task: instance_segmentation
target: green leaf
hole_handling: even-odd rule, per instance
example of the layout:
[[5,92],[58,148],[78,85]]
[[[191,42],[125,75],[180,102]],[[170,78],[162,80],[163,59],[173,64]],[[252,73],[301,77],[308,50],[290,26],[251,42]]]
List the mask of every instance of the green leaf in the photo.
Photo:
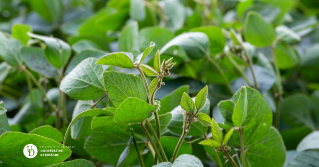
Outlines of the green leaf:
[[220,147],[221,145],[221,143],[219,141],[210,139],[211,140],[205,140],[200,142],[199,144],[208,146],[213,147]]
[[167,19],[166,21],[170,30],[174,32],[178,30],[183,27],[185,21],[187,17],[186,14],[186,10],[185,8],[181,2],[177,0],[173,0],[169,1],[170,0],[166,0],[164,1],[163,2],[163,7],[165,12],[165,16]]
[[56,129],[49,125],[46,125],[39,127],[29,132],[29,134],[35,134],[49,138],[58,142],[62,142],[63,140],[63,135]]
[[0,64],[0,84],[6,79],[8,74],[9,74],[11,67],[10,65],[7,64],[9,63],[3,62],[1,63]]
[[[81,117],[74,121],[71,127],[71,137],[74,139],[78,139],[89,136],[92,133],[91,124],[93,117],[89,116],[85,116],[87,117]],[[78,101],[74,108],[72,116],[72,118],[76,118],[77,116],[78,115],[87,110],[91,108],[93,104],[94,104],[92,100],[87,100],[89,101]]]
[[63,5],[61,2],[61,1],[41,0],[33,0],[30,2],[33,9],[34,10],[44,19],[49,22],[57,22],[60,18],[63,11]]
[[218,103],[218,108],[220,111],[220,112],[225,119],[226,120],[230,122],[232,122],[232,116],[235,105],[233,101],[229,100],[224,100],[226,101],[222,101]]
[[240,96],[235,106],[232,117],[232,120],[235,126],[236,125],[238,127],[242,127],[242,125],[246,118],[247,114],[247,108],[248,104],[247,95],[247,89],[246,87],[242,87],[240,91]]
[[184,92],[182,97],[180,105],[182,108],[184,110],[188,112],[193,113],[195,110],[195,105],[192,99],[188,94]]
[[[172,137],[164,136],[165,137],[161,137],[160,141],[165,153],[167,157],[173,157],[173,152],[174,154],[175,147],[177,144],[179,140],[180,139],[176,137]],[[184,154],[191,154],[192,152],[192,146],[189,144],[184,140],[183,140],[181,144],[181,146],[177,154],[177,156]]]
[[252,0],[246,0],[244,1],[240,1],[237,6],[237,14],[239,18],[242,18],[246,10],[251,6],[252,6],[254,1]]
[[149,76],[157,76],[158,75],[157,71],[153,68],[147,65],[143,64],[141,64],[141,66],[145,74]]
[[153,79],[150,84],[150,89],[149,96],[150,98],[153,93],[157,85],[158,79],[157,77]]
[[160,163],[156,165],[152,166],[153,167],[170,167],[173,165],[169,162],[164,162]]
[[184,154],[183,154],[179,156],[174,162],[172,166],[173,167],[184,167],[182,166],[188,167],[186,166],[193,167],[204,167],[201,161],[196,157],[192,155]]
[[97,59],[93,58],[88,58],[84,60],[79,64],[66,76],[64,78],[61,82],[60,89],[62,91],[72,98],[79,100],[92,100],[98,98],[104,94],[105,90],[103,84],[103,70],[102,65],[96,64]]
[[199,59],[205,57],[209,52],[209,40],[205,33],[199,32],[191,32],[189,33],[185,33],[178,36],[173,39],[164,46],[163,47],[160,51],[160,55],[161,54],[165,51],[173,46],[178,46],[182,48],[186,53],[189,58],[193,60]]
[[31,37],[36,38],[41,40],[45,42],[46,46],[45,51],[45,55],[48,61],[55,67],[59,69],[63,67],[67,62],[71,54],[71,49],[69,45],[65,42],[59,39],[51,37],[42,36],[30,33],[26,33]]
[[277,37],[276,38],[282,41],[289,43],[299,42],[301,39],[301,37],[293,31],[287,27],[283,25],[281,25],[277,27],[276,28]]
[[233,133],[234,129],[235,128],[233,128],[229,130],[225,136],[224,140],[223,141],[223,145],[227,145],[227,144]]
[[197,117],[201,123],[205,126],[211,126],[212,122],[210,116],[209,116],[206,114],[202,113],[198,113]]
[[[160,125],[161,130],[161,134],[165,133],[168,126],[172,118],[172,114],[171,113],[167,113],[165,114],[159,115]],[[132,124],[127,127],[126,131],[129,132],[135,133],[144,136],[146,136],[144,132],[139,123],[134,123],[136,124]],[[155,130],[156,128],[156,126],[155,119],[152,119],[150,122],[152,125]],[[147,128],[149,132],[150,130],[147,125],[146,128]]]
[[303,138],[304,138],[313,131],[312,130],[312,129],[308,127],[304,126],[301,127],[288,129],[280,131],[280,133],[284,141],[286,149],[289,150],[295,150],[300,142],[301,142]]
[[[91,25],[87,21],[85,28],[80,29],[82,34],[86,34],[91,32],[86,32],[92,28],[92,22],[94,26],[95,24],[97,29],[96,31],[102,35],[105,36],[105,32],[110,31],[115,31],[119,30],[122,26],[124,26],[126,22],[129,17],[129,13],[128,9],[119,10],[115,10],[112,8],[105,8],[107,9],[111,11],[112,12],[107,12],[103,14],[102,12],[96,19],[97,20],[92,20]],[[112,23],[114,24],[109,24]]]
[[252,44],[258,47],[261,47],[270,46],[274,40],[276,36],[275,30],[274,29],[271,24],[266,22],[257,12],[249,12],[247,17],[246,18],[244,28],[244,35],[246,40]]
[[34,71],[44,75],[47,77],[52,78],[56,77],[59,75],[57,69],[50,64],[46,58],[45,55],[44,49],[32,47],[22,47],[21,50],[22,59],[29,68]]
[[5,132],[10,131],[10,128],[6,113],[8,111],[4,108],[3,103],[1,100],[0,105],[0,136]]
[[114,118],[116,122],[121,123],[128,123],[141,122],[150,117],[151,116],[151,112],[156,110],[158,106],[154,106],[149,104],[142,100],[136,98],[130,97],[128,97],[128,98],[124,100],[122,104],[120,105],[116,111]]
[[124,150],[120,156],[117,164],[116,167],[120,167],[123,166],[124,163],[126,159],[129,154],[130,150],[130,148],[133,138],[133,136],[131,136],[127,144],[127,146]]
[[205,27],[198,27],[190,30],[190,31],[195,32],[202,32],[206,34],[209,40],[210,46],[209,48],[211,55],[215,55],[220,54],[224,51],[225,43],[226,45],[226,40],[221,30],[221,28],[214,26],[209,26]]
[[282,44],[277,44],[276,47],[275,52],[276,56],[276,60],[280,69],[286,69],[291,68],[297,65],[300,61],[299,55],[297,53],[294,49],[294,48],[284,43],[280,43]]
[[125,68],[130,68],[128,69],[134,68],[133,59],[133,55],[131,53],[123,52],[114,52],[116,53],[111,53],[99,59],[96,63],[99,64],[106,65],[110,65]]
[[121,32],[118,43],[119,43],[119,51],[129,52],[133,54],[134,55],[136,55],[140,53],[140,49],[138,43],[138,26],[137,22],[133,22],[125,27]]
[[159,50],[157,50],[157,51],[154,58],[154,69],[159,73],[160,73],[161,63]]
[[20,49],[22,46],[21,42],[19,40],[15,39],[1,39],[0,42],[0,55],[4,61],[6,61],[9,65],[14,66],[18,66],[22,64],[22,59],[20,53]]
[[303,139],[302,140],[298,145],[296,150],[299,152],[306,151],[306,150],[310,150],[319,149],[319,131],[313,131],[313,132],[309,134]]
[[30,26],[25,24],[14,24],[12,27],[11,34],[12,32],[12,37],[17,39],[21,41],[20,42],[24,45],[28,45],[27,44],[30,39],[30,38],[27,34],[27,32],[32,32],[32,30]]
[[145,8],[145,4],[143,0],[131,0],[130,3],[130,17],[135,20],[141,21],[145,19],[146,15]]
[[37,120],[42,117],[42,112],[41,108],[37,104],[29,102],[25,103],[27,104],[24,104],[17,114],[14,116],[13,121],[12,119],[13,124],[24,124],[24,125]]
[[133,97],[146,101],[147,97],[147,95],[145,89],[144,89],[142,80],[139,76],[131,75],[133,74],[128,74],[112,71],[105,71],[103,75],[104,79],[104,85],[110,99],[114,105],[115,107],[119,107],[122,102],[127,98],[129,97]]
[[[17,132],[5,132],[0,138],[0,158],[3,163],[10,166],[45,166],[61,162],[63,161],[71,155],[71,151],[69,148],[65,147],[60,143],[46,137],[43,137],[36,134],[28,134]],[[24,147],[29,144],[32,144],[36,146],[38,151],[36,156],[32,159],[26,158],[23,152]],[[54,153],[59,155],[57,156],[41,156],[42,152],[40,152],[42,146],[50,146],[55,147],[62,151]],[[10,145],[10,147],[6,146]]]
[[98,45],[93,42],[89,40],[81,40],[72,45],[72,49],[77,53],[79,53],[84,50],[87,49],[95,49],[104,50],[98,46]]
[[316,151],[305,151],[307,152],[302,152],[298,155],[291,161],[284,167],[312,167],[317,166],[317,165],[319,162],[319,153]]
[[285,98],[280,104],[281,117],[284,121],[287,124],[292,127],[308,126],[309,127],[313,129],[313,130],[316,129],[315,125],[311,117],[310,111],[309,108],[309,99],[306,95],[302,94],[296,94]]
[[93,129],[100,127],[106,126],[113,123],[114,121],[114,116],[102,116],[100,117],[94,117],[92,121],[91,123],[90,121],[91,125],[90,128]]
[[211,129],[212,135],[215,140],[221,143],[223,140],[223,135],[222,131],[217,122],[213,119],[212,118]]
[[180,102],[180,98],[181,99],[184,92],[188,93],[189,86],[181,86],[171,92],[163,98],[160,101],[161,106],[159,111],[158,112],[159,116],[160,115],[171,111],[178,106],[179,106]]
[[247,151],[246,152],[246,156],[250,166],[266,167],[273,166],[283,166],[286,156],[286,151],[285,146],[281,137],[279,133],[276,129],[272,127],[269,130],[263,138],[258,141],[257,141],[249,146]]
[[143,53],[139,54],[137,58],[135,59],[134,64],[140,64],[149,54],[155,46],[155,43],[154,42],[150,42],[150,43],[149,47],[146,48]]
[[200,110],[205,103],[207,97],[208,91],[208,89],[207,84],[196,96],[195,103],[197,111],[198,110]]
[[77,159],[75,160],[69,161],[56,164],[48,166],[49,167],[75,167],[79,166],[84,167],[95,167],[94,163],[93,163],[90,161],[82,159]]

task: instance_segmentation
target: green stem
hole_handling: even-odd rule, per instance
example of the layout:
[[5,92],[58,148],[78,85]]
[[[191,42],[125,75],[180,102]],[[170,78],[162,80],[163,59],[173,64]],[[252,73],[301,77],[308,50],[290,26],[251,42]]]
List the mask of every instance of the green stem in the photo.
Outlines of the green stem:
[[240,127],[238,130],[240,138],[241,152],[241,156],[240,157],[242,165],[244,167],[246,166],[245,153],[244,141],[243,136],[242,130]]
[[230,93],[233,94],[233,93],[230,86],[229,82],[226,76],[225,75],[225,74],[221,68],[216,61],[209,56],[206,56],[209,61],[214,65],[222,76],[225,83]]
[[246,49],[243,45],[242,41],[240,41],[240,45],[242,49],[244,52],[244,54],[247,60],[248,64],[249,67],[253,77],[254,83],[255,90],[256,88],[258,91],[258,84],[255,73],[253,69],[252,61]]
[[104,95],[97,101],[92,105],[90,109],[92,109],[96,107],[104,98],[108,96],[107,92],[105,95]]
[[133,141],[136,152],[138,156],[139,164],[140,162],[141,167],[145,167],[143,159],[138,147],[137,144],[135,137],[133,133],[131,133],[132,138],[133,136]]
[[275,119],[274,125],[279,131],[280,123],[280,110],[279,106],[280,100],[278,97],[275,97],[276,111],[275,116],[274,120]]
[[59,110],[61,113],[63,122],[62,127],[65,128],[67,124],[68,120],[67,119],[66,109],[65,107],[66,97],[65,93],[60,90],[59,95],[59,104],[60,102],[59,106]]
[[241,74],[244,78],[248,84],[248,85],[252,86],[251,82],[250,81],[247,76],[237,63],[232,57],[232,56],[225,52],[224,54],[226,55],[226,56],[237,69]]
[[[219,166],[219,167],[223,167],[223,164],[215,148],[213,147],[211,147],[216,158],[217,162]],[[209,140],[209,138],[205,132],[205,139],[208,140]]]
[[144,132],[147,136],[149,138],[149,142],[150,141],[153,148],[155,152],[158,156],[157,156],[159,160],[159,162],[163,162],[162,156],[161,155],[153,140],[151,136],[147,130],[144,124],[142,123],[144,122],[141,122],[141,126]]
[[157,136],[157,135],[151,124],[147,119],[146,121],[145,121],[151,131],[151,132],[153,135],[157,143],[159,151],[160,151],[161,155],[162,156],[164,161],[167,162],[168,162],[168,160],[163,148],[159,139]]
[[35,100],[33,96],[32,89],[32,84],[29,76],[27,75],[26,74],[26,78],[29,90],[30,98],[33,103],[35,103]]
[[199,138],[197,138],[193,140],[187,142],[188,144],[192,144],[203,140],[206,138],[201,137]]
[[147,81],[143,71],[140,66],[139,64],[138,66],[135,67],[138,69],[138,70],[142,79],[144,87],[148,96],[149,100],[150,101],[151,101],[149,95],[149,90]]
[[228,151],[226,151],[224,152],[230,161],[233,167],[237,167],[237,164],[236,163],[230,155]]

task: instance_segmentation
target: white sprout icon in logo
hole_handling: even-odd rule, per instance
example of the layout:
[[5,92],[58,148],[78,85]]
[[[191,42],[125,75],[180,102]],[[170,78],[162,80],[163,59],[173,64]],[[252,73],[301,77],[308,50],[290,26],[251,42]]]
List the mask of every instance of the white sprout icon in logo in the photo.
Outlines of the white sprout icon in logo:
[[36,146],[32,144],[29,144],[25,146],[23,150],[24,155],[28,158],[34,158],[37,154],[38,151]]

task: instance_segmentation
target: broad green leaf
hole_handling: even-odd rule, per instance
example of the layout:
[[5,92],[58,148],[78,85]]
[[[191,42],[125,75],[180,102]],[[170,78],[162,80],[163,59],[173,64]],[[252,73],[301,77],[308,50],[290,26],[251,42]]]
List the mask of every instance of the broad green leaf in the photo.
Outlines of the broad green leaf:
[[258,13],[254,12],[249,12],[246,18],[244,28],[244,35],[246,40],[250,43],[258,47],[261,47],[270,46],[274,40],[276,36],[275,30],[274,29],[271,24],[266,22]]
[[[244,142],[245,146],[247,146],[261,138],[267,133],[272,124],[272,111],[268,104],[267,103],[257,90],[253,89],[249,87],[244,87],[247,91],[247,102],[248,100],[247,109],[247,113],[246,118],[242,125],[243,129],[242,129],[244,136]],[[240,89],[239,91],[235,93],[232,99],[235,104],[239,103],[242,94]],[[235,132],[234,132],[231,139],[234,144],[238,145],[239,143],[239,136],[237,131]],[[234,112],[233,115],[234,117],[235,110],[234,108]]]
[[[164,136],[165,137],[161,137],[160,141],[163,148],[167,157],[169,158],[173,157],[173,152],[174,154],[175,147],[177,144],[179,140],[180,139],[176,137],[172,137]],[[192,146],[189,144],[184,140],[182,143],[180,148],[177,154],[177,156],[184,154],[191,154],[192,152]]]
[[182,97],[180,105],[182,109],[188,112],[193,113],[195,110],[195,105],[192,99],[188,94],[184,92]]
[[274,21],[280,12],[280,8],[279,8],[275,6],[263,3],[259,3],[258,5],[257,3],[247,9],[245,12],[243,20],[244,20],[247,15],[247,13],[252,12],[256,12],[261,15],[264,20],[270,23]]
[[[115,123],[113,120],[113,124],[95,129],[95,130],[92,135],[88,137],[84,146],[84,149],[97,159],[103,162],[110,164],[116,165],[120,156],[127,146],[127,144],[130,138],[130,134],[125,131],[127,124],[125,123]],[[133,163],[137,161],[137,158],[136,151],[130,151],[130,152],[123,166],[128,166],[133,165]],[[145,147],[145,144],[138,141],[138,145],[140,151],[141,150]],[[134,157],[133,159],[132,161],[132,157]],[[116,138],[116,140],[113,139]],[[108,136],[110,137],[105,137]]]
[[213,119],[212,118],[211,129],[212,135],[214,139],[215,140],[221,143],[223,140],[223,135],[222,131],[217,122]]
[[90,49],[86,49],[82,51],[81,52],[74,56],[68,65],[65,73],[67,74],[74,68],[82,61],[89,57],[91,57],[99,59],[103,56],[107,54],[108,53],[103,51]]
[[221,28],[214,26],[208,26],[206,27],[200,27],[192,29],[190,30],[193,32],[201,32],[206,34],[209,40],[210,46],[209,48],[211,55],[216,55],[222,53],[224,49],[226,42],[226,40],[221,30]]
[[223,145],[227,145],[228,142],[231,137],[234,130],[234,128],[230,129],[232,130],[229,130],[225,136],[225,137],[223,141]]
[[133,97],[146,101],[147,97],[147,95],[143,85],[142,79],[138,76],[132,75],[133,74],[128,74],[112,71],[107,71],[103,73],[104,81],[104,85],[110,99],[114,105],[115,107],[119,107],[122,102],[127,98],[129,97]]
[[172,165],[172,163],[168,162],[163,162],[161,163],[160,163],[156,165],[152,166],[153,167],[171,167]]
[[[98,29],[99,33],[102,33],[104,37],[105,36],[105,32],[110,31],[115,31],[120,30],[121,27],[125,25],[126,22],[129,17],[129,13],[128,9],[118,10],[117,11],[112,8],[105,8],[107,9],[111,11],[111,12],[105,14],[100,16],[96,19],[96,21],[93,20],[93,24],[95,24]],[[82,30],[81,33],[88,33],[84,31],[86,30],[91,30],[88,28],[92,27],[92,23],[90,27],[88,23],[87,23],[85,29],[80,29]],[[114,23],[112,24],[109,23]],[[103,14],[102,12],[101,14]]]
[[119,167],[123,166],[124,163],[126,159],[129,154],[131,145],[133,138],[133,136],[131,136],[127,144],[127,146],[124,150],[120,156],[117,164],[116,167]]
[[309,134],[313,131],[312,130],[310,127],[303,126],[301,127],[294,128],[283,130],[281,130],[280,133],[284,141],[286,149],[289,150],[295,150],[300,142]]
[[[2,134],[0,138],[0,158],[3,163],[10,166],[45,166],[61,162],[68,158],[71,154],[71,150],[69,148],[65,147],[60,143],[46,137],[40,136],[36,134],[28,134],[17,132],[7,132]],[[23,152],[24,147],[29,144],[32,144],[36,146],[38,151],[36,156],[32,159],[26,158]],[[57,152],[54,154],[58,154],[58,156],[41,156],[42,152],[40,152],[42,146],[52,146],[57,148],[63,152]],[[10,147],[7,146],[10,145]]]
[[319,60],[319,44],[317,43],[313,45],[309,48],[307,50],[303,56],[300,56],[301,60],[301,66],[310,66],[310,67],[312,66],[310,65],[315,66],[318,64]]
[[207,97],[208,91],[208,89],[207,84],[196,96],[195,103],[197,111],[198,110],[200,110],[205,103]]
[[157,77],[153,79],[150,84],[150,89],[149,96],[150,98],[153,93],[156,87],[158,82],[158,78]]
[[[71,137],[74,139],[79,139],[85,137],[86,137],[92,133],[91,127],[91,123],[93,118],[94,117],[88,116],[85,117],[81,117],[74,121],[71,127]],[[72,116],[72,118],[76,118],[77,116],[78,115],[87,110],[91,108],[93,104],[94,104],[92,100],[87,100],[89,101],[78,101],[74,108]]]
[[39,127],[29,132],[29,134],[35,134],[49,138],[58,142],[62,142],[63,140],[63,135],[56,129],[49,125],[46,125]]
[[96,62],[98,64],[107,65],[118,66],[116,67],[130,68],[128,69],[134,68],[133,59],[134,58],[132,54],[127,52],[114,52],[116,53],[111,53],[106,55],[101,58]]
[[146,16],[145,7],[145,2],[142,0],[131,0],[130,3],[130,17],[135,20],[140,21],[144,20]]
[[299,55],[297,53],[294,49],[294,48],[284,43],[280,43],[282,44],[277,44],[276,47],[275,52],[276,56],[276,60],[280,69],[287,69],[296,66],[300,61]]
[[309,150],[319,149],[319,131],[315,131],[311,133],[304,138],[298,145],[296,150],[300,152],[304,151]]
[[170,30],[174,32],[178,30],[183,27],[185,21],[186,15],[186,10],[182,3],[180,1],[176,0],[167,0],[163,1],[163,6],[165,13],[165,17],[167,18],[166,23],[170,29]]
[[37,104],[30,102],[26,102],[28,103],[24,104],[17,114],[14,116],[13,121],[12,119],[13,124],[27,124],[31,122],[35,121],[42,117],[42,112],[43,112],[41,108]]
[[276,27],[277,38],[276,36],[276,38],[282,41],[289,43],[297,42],[301,40],[301,37],[293,31],[287,27],[283,25]]
[[95,167],[94,163],[90,161],[82,159],[75,159],[77,160],[68,161],[52,165],[48,166],[49,167],[81,167],[79,166],[84,167]]
[[67,135],[67,139],[66,140],[63,144],[66,146],[67,146],[71,149],[72,153],[73,154],[81,157],[86,159],[90,159],[91,157],[91,155],[83,148],[84,146],[84,144],[86,140],[85,138],[80,139],[76,140],[71,138],[70,133],[66,133],[65,135]]
[[27,34],[27,32],[32,32],[32,30],[30,26],[25,24],[14,24],[12,27],[11,34],[12,32],[12,37],[17,39],[21,41],[20,42],[24,45],[28,45],[27,44],[30,39],[30,38]]
[[284,164],[286,156],[286,151],[285,146],[281,137],[279,133],[276,129],[272,127],[269,130],[264,137],[249,146],[247,151],[246,152],[246,156],[250,166],[266,167],[275,166],[281,166]]
[[135,59],[134,64],[140,64],[150,53],[155,46],[155,43],[154,42],[150,42],[150,43],[149,47],[146,48],[143,53],[139,54],[137,58]]
[[220,112],[224,118],[226,120],[230,122],[232,122],[232,116],[235,105],[233,101],[229,100],[224,100],[226,101],[222,101],[218,103],[218,108],[220,111]]
[[185,166],[186,167],[186,166],[193,167],[204,167],[201,161],[196,157],[192,155],[184,154],[183,154],[179,156],[174,162],[172,166],[173,167],[181,167]]
[[285,98],[280,104],[281,117],[284,121],[287,124],[292,127],[308,126],[309,127],[313,129],[316,129],[313,120],[312,120],[309,108],[309,98],[305,95],[301,94],[297,94]]
[[247,114],[248,101],[247,96],[247,89],[246,87],[242,87],[240,91],[240,96],[237,102],[233,111],[232,120],[234,124],[235,125],[241,128],[244,121],[245,121]]
[[61,82],[60,89],[62,91],[72,98],[79,100],[92,100],[98,98],[104,94],[105,90],[103,84],[103,70],[102,65],[96,64],[97,59],[93,58],[87,58],[80,63],[66,76],[64,78]]
[[220,147],[221,146],[221,142],[218,141],[213,139],[209,139],[211,140],[205,140],[200,142],[199,144],[208,146],[213,147]]
[[27,66],[28,67],[32,70],[41,74],[45,75],[46,77],[53,78],[58,76],[58,72],[56,68],[51,65],[46,58],[45,55],[44,49],[32,47],[22,47],[21,50],[21,55],[23,60]]
[[[161,130],[161,134],[165,133],[168,126],[172,118],[172,114],[171,113],[168,113],[160,115],[159,116]],[[126,131],[129,132],[135,133],[144,136],[146,136],[144,132],[139,123],[134,123],[136,124],[132,124],[127,127]],[[152,119],[150,122],[152,125],[155,130],[156,128],[156,126],[155,119]],[[145,127],[150,131],[148,126]]]
[[199,14],[195,12],[193,12],[187,19],[186,24],[188,28],[193,28],[202,26],[203,20],[202,16]]
[[180,99],[181,99],[184,92],[188,93],[189,86],[181,86],[171,92],[163,98],[160,101],[161,106],[159,111],[158,112],[159,115],[172,111],[175,108],[180,104]]
[[129,97],[128,98],[124,100],[122,104],[120,105],[116,111],[114,118],[116,122],[121,123],[128,123],[141,122],[150,117],[151,116],[151,112],[155,111],[157,108],[157,106],[154,106],[149,104],[144,101],[137,98]]
[[[184,118],[183,120],[184,113],[182,108],[180,107],[182,106],[178,106],[171,111],[172,115],[172,119],[168,127],[169,130],[177,134],[182,134],[183,130],[183,126]],[[195,122],[193,122],[188,133],[188,135],[202,135],[206,133],[208,128],[198,121]],[[210,102],[208,98],[200,111],[199,112],[199,113],[210,114]],[[195,97],[191,100],[195,101]]]
[[201,123],[203,123],[204,126],[211,126],[212,122],[210,116],[209,116],[206,114],[202,113],[198,113],[197,117]]
[[245,12],[249,7],[253,5],[254,0],[247,0],[243,1],[240,1],[237,6],[237,14],[239,18],[242,18]]
[[159,50],[157,50],[157,51],[154,58],[154,68],[159,74],[161,66],[161,62]]
[[160,51],[160,55],[161,54],[168,49],[173,46],[178,46],[182,48],[186,53],[190,59],[194,60],[202,58],[206,56],[209,52],[209,38],[204,33],[200,32],[192,32],[188,33],[185,33],[178,36],[173,39],[164,46],[163,47]]
[[71,47],[65,42],[59,39],[51,37],[42,36],[30,33],[26,33],[31,37],[36,38],[45,42],[46,45],[45,50],[45,55],[48,61],[55,67],[59,69],[63,67],[67,62],[71,54]]
[[133,55],[137,55],[140,53],[140,49],[138,43],[138,26],[137,22],[133,22],[125,27],[121,32],[119,39],[119,51],[124,52],[129,52],[133,54]]
[[6,79],[8,74],[9,74],[11,67],[10,65],[7,64],[9,63],[3,62],[0,64],[0,84]]
[[284,167],[314,167],[318,165],[319,161],[319,153],[316,151],[305,151],[307,152],[302,152],[298,155],[291,161]]
[[18,66],[22,64],[22,59],[20,53],[20,48],[23,46],[19,40],[15,39],[1,39],[0,42],[0,55],[4,61],[6,61],[9,65],[14,66]]
[[30,1],[32,8],[44,19],[49,22],[57,22],[60,18],[63,11],[63,5],[61,1],[42,0],[33,0],[31,1]]
[[91,41],[87,40],[81,40],[72,45],[72,49],[77,53],[79,53],[86,49],[97,49],[101,50],[103,49],[98,46],[98,45]]
[[141,66],[145,74],[149,76],[157,76],[158,73],[157,72],[155,69],[147,65],[143,64],[141,64]]
[[92,121],[91,123],[90,121],[91,125],[90,128],[93,129],[104,126],[106,126],[113,123],[114,121],[114,116],[102,116],[100,117],[94,117]]
[[10,131],[10,128],[6,113],[8,111],[4,108],[3,103],[1,100],[0,105],[0,136],[5,132]]
[[294,4],[292,1],[288,0],[283,0],[279,1],[275,0],[262,0],[265,2],[269,4],[270,5],[280,8],[280,12],[273,22],[271,22],[275,25],[278,25],[284,21],[286,15]]

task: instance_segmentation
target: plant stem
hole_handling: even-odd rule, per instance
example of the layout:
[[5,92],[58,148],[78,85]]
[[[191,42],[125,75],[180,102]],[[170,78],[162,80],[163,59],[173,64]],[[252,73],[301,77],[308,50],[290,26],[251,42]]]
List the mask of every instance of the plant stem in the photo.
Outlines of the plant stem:
[[240,138],[241,152],[240,158],[241,160],[242,166],[246,167],[244,166],[246,166],[245,163],[246,165],[245,155],[245,151],[244,142],[242,130],[240,127],[238,130]]
[[228,151],[225,152],[225,153],[228,158],[230,161],[233,167],[237,167],[237,164],[236,163],[230,155]]
[[59,110],[61,113],[63,122],[62,127],[65,128],[67,124],[68,120],[67,119],[67,115],[65,107],[66,100],[66,96],[65,93],[60,90],[59,95]]
[[201,137],[199,138],[197,138],[193,140],[187,142],[188,144],[192,144],[203,140],[206,138]]
[[143,71],[140,66],[139,64],[138,66],[135,67],[138,69],[138,70],[142,79],[144,87],[148,96],[149,100],[150,102],[151,100],[149,96],[149,90],[147,81]]
[[131,133],[132,138],[133,136],[133,141],[135,149],[137,153],[139,162],[141,166],[141,167],[145,167],[143,159],[138,147],[137,144],[135,137],[133,133]]
[[[211,147],[217,160],[217,162],[219,166],[219,167],[223,167],[223,164],[215,148],[213,147]],[[209,138],[205,132],[205,139],[208,140],[209,140]]]
[[248,84],[248,85],[252,86],[251,82],[250,81],[247,76],[237,63],[232,57],[232,56],[225,52],[224,54],[226,55],[226,56],[237,69],[241,74],[244,78]]
[[29,76],[27,75],[26,74],[26,78],[28,86],[30,97],[31,100],[34,104],[35,100],[33,96],[32,89],[32,84]]
[[90,109],[92,109],[96,107],[104,98],[108,96],[107,92],[105,95],[104,95],[97,101],[92,105]]
[[258,89],[258,84],[255,73],[253,69],[252,61],[246,49],[243,45],[242,41],[241,40],[240,45],[241,47],[244,52],[244,54],[247,60],[248,65],[252,74],[254,82],[254,85],[255,89],[259,90]]
[[228,80],[226,76],[225,75],[225,74],[221,68],[216,61],[209,56],[206,56],[209,61],[214,65],[222,76],[225,83],[230,93],[233,94],[233,91],[232,91]]
[[153,135],[157,143],[159,151],[160,151],[161,155],[162,156],[164,161],[168,162],[168,160],[163,148],[159,139],[156,134],[156,133],[151,124],[147,119],[146,121],[145,121],[151,131],[151,132]]
[[147,136],[149,139],[149,140],[151,143],[155,151],[158,156],[157,156],[159,160],[159,162],[163,162],[162,156],[161,155],[153,140],[151,136],[147,130],[143,122],[141,122],[141,126],[144,132]]

